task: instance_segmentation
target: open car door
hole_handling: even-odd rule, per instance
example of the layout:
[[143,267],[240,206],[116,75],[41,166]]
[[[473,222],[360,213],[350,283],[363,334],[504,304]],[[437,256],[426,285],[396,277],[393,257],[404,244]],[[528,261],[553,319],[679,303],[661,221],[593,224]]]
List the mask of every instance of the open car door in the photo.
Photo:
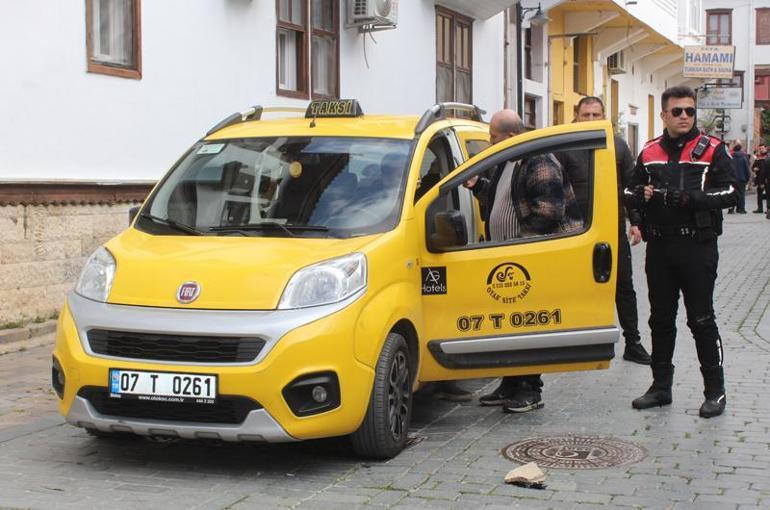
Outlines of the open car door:
[[[614,322],[616,257],[618,240],[618,194],[612,128],[608,121],[557,126],[523,134],[486,149],[456,169],[417,201],[414,215],[422,229],[420,261],[421,266],[423,318],[421,344],[421,381],[428,381],[608,368],[619,334]],[[462,185],[474,175],[492,175],[508,162],[565,151],[583,151],[589,160],[593,183],[590,211],[581,228],[565,233],[514,238],[502,243],[467,235],[467,224],[479,221],[471,209],[452,206],[458,201],[446,198],[469,191]]]

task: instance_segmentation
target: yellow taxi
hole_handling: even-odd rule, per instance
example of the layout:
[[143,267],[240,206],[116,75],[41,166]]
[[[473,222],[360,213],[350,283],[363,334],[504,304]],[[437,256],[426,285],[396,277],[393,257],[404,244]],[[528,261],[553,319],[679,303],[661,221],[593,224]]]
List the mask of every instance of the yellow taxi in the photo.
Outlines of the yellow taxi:
[[[489,148],[487,127],[477,107],[452,103],[434,105],[421,116],[365,116],[356,100],[313,102],[306,110],[254,107],[223,120],[188,150],[153,190],[127,230],[97,249],[89,258],[59,317],[51,378],[65,420],[96,435],[131,434],[240,441],[282,442],[349,435],[354,451],[363,456],[389,459],[404,448],[409,428],[413,391],[425,382],[607,368],[619,333],[614,324],[615,266],[618,225],[615,165],[611,125],[607,122],[579,123],[529,132]],[[590,153],[592,190],[590,212],[581,231],[491,243],[485,239],[480,205],[463,184],[471,177],[492,172],[501,163],[540,154],[574,150]]]

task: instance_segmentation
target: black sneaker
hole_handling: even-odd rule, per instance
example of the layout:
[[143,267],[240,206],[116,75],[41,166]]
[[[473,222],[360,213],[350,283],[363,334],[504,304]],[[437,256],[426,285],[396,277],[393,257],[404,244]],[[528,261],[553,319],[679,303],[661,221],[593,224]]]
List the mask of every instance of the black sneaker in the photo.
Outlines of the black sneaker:
[[522,390],[518,392],[511,398],[506,400],[502,405],[504,413],[523,413],[539,409],[544,407],[540,392],[528,390]]
[[463,389],[455,381],[443,381],[435,383],[433,395],[432,396],[437,399],[455,402],[466,402],[472,400],[472,393]]
[[625,360],[644,365],[651,365],[651,358],[641,343],[637,342],[638,343],[627,344],[624,351],[623,358]]
[[764,213],[764,211],[760,209],[756,209],[758,210],[754,210],[751,212],[756,213]]
[[517,388],[512,388],[510,384],[503,379],[499,386],[492,392],[488,394],[482,395],[479,399],[480,405],[489,406],[501,405],[515,394]]

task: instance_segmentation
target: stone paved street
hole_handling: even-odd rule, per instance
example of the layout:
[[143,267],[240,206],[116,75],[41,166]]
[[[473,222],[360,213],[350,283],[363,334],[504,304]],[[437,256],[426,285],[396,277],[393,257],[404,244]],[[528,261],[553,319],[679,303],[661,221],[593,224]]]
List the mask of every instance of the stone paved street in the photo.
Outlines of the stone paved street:
[[[630,401],[646,389],[650,381],[649,369],[617,358],[608,371],[545,376],[545,409],[521,415],[505,415],[497,408],[481,408],[475,403],[456,405],[417,395],[414,422],[415,444],[390,462],[361,462],[348,453],[342,440],[263,446],[91,439],[83,430],[62,423],[48,389],[50,346],[0,356],[0,507],[43,508],[162,508],[166,509],[369,508],[529,509],[610,508],[737,509],[770,508],[770,414],[767,394],[770,383],[770,289],[770,222],[761,214],[726,216],[725,235],[720,239],[721,258],[715,305],[725,348],[728,401],[726,415],[706,421],[697,416],[703,390],[693,345],[681,308],[673,406],[642,412],[631,409]],[[626,467],[591,470],[547,469],[546,490],[524,489],[502,483],[504,474],[517,465],[503,457],[500,449],[523,438],[565,434],[606,436],[632,442],[646,449],[646,459]],[[633,249],[642,323],[646,323],[648,308],[643,280],[643,248]],[[493,380],[462,383],[478,392],[493,385]]]

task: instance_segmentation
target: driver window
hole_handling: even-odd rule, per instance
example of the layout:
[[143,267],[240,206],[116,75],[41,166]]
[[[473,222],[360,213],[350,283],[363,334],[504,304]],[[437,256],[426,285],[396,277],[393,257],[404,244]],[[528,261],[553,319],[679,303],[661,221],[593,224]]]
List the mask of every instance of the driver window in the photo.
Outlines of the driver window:
[[[576,198],[568,171],[560,161],[564,153],[560,153],[558,158],[552,153],[532,153],[494,165],[484,161],[473,167],[482,171],[472,188],[474,198],[483,219],[484,236],[474,236],[465,228],[462,219],[455,214],[449,214],[445,205],[447,200],[465,190],[469,182],[458,182],[448,193],[443,193],[428,207],[426,219],[429,244],[438,249],[450,249],[478,247],[485,244],[495,245],[522,242],[532,238],[538,239],[579,234],[585,230],[584,215],[590,218],[592,206],[586,204],[587,211],[583,211]],[[582,158],[587,175],[593,175],[593,150],[590,155]]]
[[[433,138],[426,149],[420,169],[419,184],[415,194],[415,202],[449,173],[455,167],[452,163],[450,148],[445,137],[439,135]],[[451,205],[448,201],[447,206]]]

